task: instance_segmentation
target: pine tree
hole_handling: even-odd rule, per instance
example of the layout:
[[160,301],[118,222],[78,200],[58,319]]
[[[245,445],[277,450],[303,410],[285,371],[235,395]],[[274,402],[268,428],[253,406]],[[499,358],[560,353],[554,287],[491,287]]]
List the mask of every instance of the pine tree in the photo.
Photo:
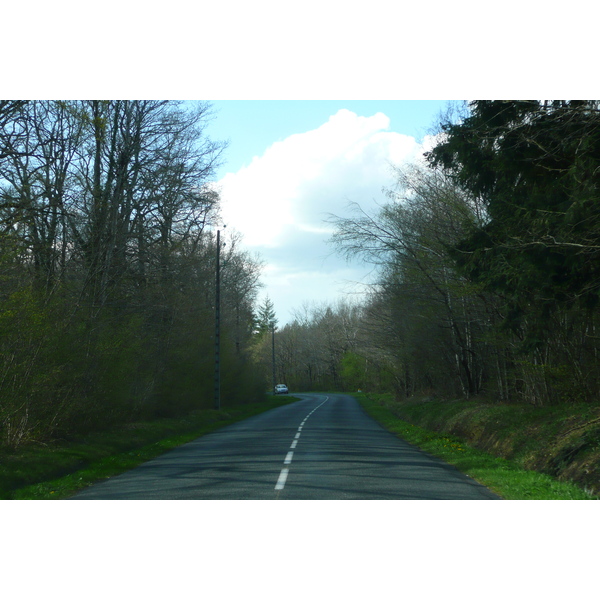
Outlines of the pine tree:
[[274,306],[274,304],[268,296],[266,296],[263,302],[259,307],[257,323],[257,331],[260,337],[261,337],[277,328],[277,321]]
[[462,187],[483,200],[487,210],[487,223],[474,229],[453,249],[457,263],[470,278],[505,297],[508,320],[518,325],[526,314],[538,330],[556,310],[572,307],[596,307],[600,298],[600,168],[600,109],[597,101],[477,101],[470,104],[471,115],[460,123],[443,125],[447,138],[427,156],[433,165],[442,166]]

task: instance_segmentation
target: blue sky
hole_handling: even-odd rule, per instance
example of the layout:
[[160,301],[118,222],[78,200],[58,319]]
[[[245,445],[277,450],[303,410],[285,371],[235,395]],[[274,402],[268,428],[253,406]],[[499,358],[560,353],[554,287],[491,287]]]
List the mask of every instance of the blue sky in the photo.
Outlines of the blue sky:
[[405,101],[375,100],[312,100],[304,101],[282,100],[227,100],[225,101],[210,101],[216,117],[209,126],[208,133],[214,139],[229,140],[230,145],[226,153],[226,163],[219,171],[219,177],[228,171],[236,171],[249,164],[254,156],[261,155],[273,143],[284,139],[291,135],[305,132],[319,127],[340,109],[344,108],[363,116],[371,116],[381,111],[389,117],[391,130],[415,137],[420,142],[440,112],[444,110],[447,104],[446,100],[409,100]]
[[329,242],[333,229],[327,221],[331,215],[347,216],[350,203],[358,203],[363,209],[373,212],[386,200],[383,189],[393,186],[392,167],[415,160],[422,151],[422,145],[432,144],[431,132],[439,116],[448,106],[448,101],[288,101],[235,100],[231,101],[210,101],[216,114],[206,133],[213,139],[229,141],[224,164],[218,171],[216,185],[221,194],[223,219],[229,235],[234,231],[241,234],[245,249],[260,256],[266,264],[263,272],[261,301],[267,294],[274,303],[280,326],[290,321],[306,307],[332,305],[342,298],[357,298],[374,277],[371,268],[358,262],[348,263],[337,255]]

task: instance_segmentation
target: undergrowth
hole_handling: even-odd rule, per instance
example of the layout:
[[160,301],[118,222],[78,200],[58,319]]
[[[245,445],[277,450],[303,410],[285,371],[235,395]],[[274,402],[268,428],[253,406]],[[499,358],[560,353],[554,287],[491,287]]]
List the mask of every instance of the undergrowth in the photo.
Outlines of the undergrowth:
[[505,499],[534,499],[538,500],[555,499],[597,499],[597,491],[567,480],[560,481],[555,474],[534,469],[530,465],[532,452],[542,453],[556,443],[558,428],[553,420],[549,418],[546,433],[547,437],[545,445],[540,437],[532,437],[532,429],[537,421],[533,417],[525,418],[521,407],[493,406],[478,405],[472,402],[466,405],[460,402],[429,401],[397,402],[389,395],[354,394],[367,413],[388,430],[421,449],[452,464]]

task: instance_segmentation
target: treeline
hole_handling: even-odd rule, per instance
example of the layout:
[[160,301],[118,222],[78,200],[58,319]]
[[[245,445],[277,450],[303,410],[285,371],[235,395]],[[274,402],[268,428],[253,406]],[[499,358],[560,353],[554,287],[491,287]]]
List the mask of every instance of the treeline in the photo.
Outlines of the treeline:
[[[205,130],[211,119],[210,104],[161,101],[0,101],[0,444],[15,446],[25,441],[65,437],[132,419],[180,414],[213,404],[216,228],[219,214],[219,196],[210,183],[226,144],[211,141]],[[248,355],[254,324],[254,304],[259,285],[260,262],[239,249],[234,238],[222,249],[223,403],[260,398],[265,382],[256,376]]]
[[[336,228],[333,240],[340,252],[350,258],[360,257],[378,267],[379,281],[361,307],[329,309],[304,322],[298,320],[281,331],[280,356],[282,375],[301,386],[313,386],[315,372],[318,384],[342,388],[393,388],[402,398],[416,393],[469,397],[483,395],[503,401],[519,401],[541,405],[563,402],[596,401],[600,390],[600,332],[599,328],[600,259],[600,107],[597,101],[478,101],[465,105],[465,111],[441,123],[439,141],[423,163],[396,169],[397,184],[377,214],[366,214],[356,205],[354,214],[334,220]],[[286,341],[294,336],[302,342],[294,347]]]
[[324,390],[389,389],[395,385],[395,369],[394,362],[386,350],[373,344],[365,327],[367,312],[365,306],[340,300],[335,306],[321,305],[307,305],[297,311],[293,320],[276,330],[274,341],[272,337],[272,320],[269,327],[264,320],[260,325],[254,350],[255,359],[265,373],[271,373],[274,359],[276,383],[286,383],[292,392]]

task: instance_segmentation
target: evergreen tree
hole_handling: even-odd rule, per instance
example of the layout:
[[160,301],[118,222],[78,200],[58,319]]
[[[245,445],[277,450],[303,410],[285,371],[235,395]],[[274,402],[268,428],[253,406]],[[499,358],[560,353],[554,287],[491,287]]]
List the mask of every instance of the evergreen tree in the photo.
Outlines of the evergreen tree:
[[505,297],[507,322],[513,327],[520,327],[526,319],[530,325],[527,335],[534,344],[540,341],[549,316],[559,309],[571,306],[592,308],[598,304],[600,289],[600,168],[600,109],[597,101],[477,101],[470,104],[471,115],[462,122],[442,125],[447,138],[429,153],[428,158],[433,165],[442,166],[465,189],[482,199],[487,211],[485,225],[474,227],[453,249],[456,262],[470,278]]
[[277,321],[274,308],[274,304],[268,296],[266,296],[262,304],[259,306],[257,324],[257,330],[260,337],[262,337],[266,334],[269,333],[277,328]]

